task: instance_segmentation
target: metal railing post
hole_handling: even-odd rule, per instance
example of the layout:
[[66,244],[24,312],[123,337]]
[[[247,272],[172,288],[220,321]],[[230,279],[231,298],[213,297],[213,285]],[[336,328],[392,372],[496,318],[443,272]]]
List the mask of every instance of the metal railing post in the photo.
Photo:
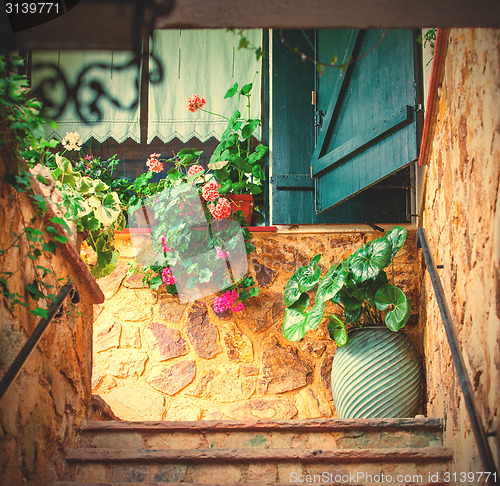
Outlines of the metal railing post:
[[0,382],[0,401],[20,372],[26,361],[39,342],[45,331],[52,320],[57,314],[67,296],[72,293],[71,299],[73,303],[79,302],[79,296],[77,287],[74,283],[70,283],[64,285],[59,292],[55,302],[49,308],[47,312],[47,318],[40,320],[35,329],[26,342],[9,368]]

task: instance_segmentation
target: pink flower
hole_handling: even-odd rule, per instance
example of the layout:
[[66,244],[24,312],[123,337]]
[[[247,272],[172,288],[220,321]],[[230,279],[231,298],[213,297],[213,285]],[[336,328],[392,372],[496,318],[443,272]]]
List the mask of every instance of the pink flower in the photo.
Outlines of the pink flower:
[[204,170],[202,166],[200,165],[193,165],[188,169],[187,174],[189,176],[194,175]]
[[236,303],[239,297],[239,295],[236,291],[232,290],[233,291],[226,291],[223,295],[219,297],[215,297],[212,306],[216,313],[221,313],[228,309],[234,312],[241,312],[244,308],[244,304],[241,302]]
[[202,108],[205,104],[205,99],[201,98],[199,95],[195,94],[187,99],[187,109],[191,112],[195,112],[199,109]]
[[162,154],[158,154],[152,153],[154,154],[150,154],[150,158],[147,160],[146,164],[151,171],[157,173],[161,172],[163,169],[163,165],[158,159],[161,155]]
[[228,218],[231,213],[231,206],[229,201],[225,197],[221,197],[217,200],[217,204],[211,203],[209,205],[209,210],[213,217],[219,220]]
[[221,186],[217,181],[213,180],[204,185],[202,188],[202,196],[206,201],[210,201],[211,202],[218,198],[219,194],[218,190]]
[[234,312],[238,312],[242,311],[245,307],[242,302],[235,303],[240,295],[234,290],[228,290],[219,297],[215,297],[212,307],[217,314],[223,313],[226,309],[230,309]]
[[229,256],[229,252],[224,251],[221,247],[217,246],[215,247],[217,259],[218,258],[223,259],[225,259]]
[[88,163],[85,168],[87,171],[90,167],[91,165],[92,164]]
[[163,252],[172,252],[173,250],[174,249],[170,247],[166,241],[166,239],[164,235],[161,240],[161,241]]
[[176,280],[177,280],[175,276],[172,275],[172,272],[170,267],[168,267],[163,270],[162,275],[162,279],[164,283],[168,286],[175,284]]
[[92,158],[91,155],[88,155],[84,157],[85,160],[90,161],[91,161]]

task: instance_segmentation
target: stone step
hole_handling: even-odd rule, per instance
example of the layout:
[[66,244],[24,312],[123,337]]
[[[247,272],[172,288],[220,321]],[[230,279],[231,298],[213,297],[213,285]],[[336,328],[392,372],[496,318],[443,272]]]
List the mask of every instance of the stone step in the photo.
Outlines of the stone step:
[[[188,483],[178,482],[122,482],[118,483],[114,482],[99,482],[77,481],[59,481],[54,483],[54,486],[184,486]],[[254,482],[250,483],[238,483],[238,486],[291,486],[291,482],[284,483],[268,482],[264,483],[260,482],[257,483]],[[449,483],[441,482],[429,482],[421,483],[409,482],[411,483],[403,482],[403,486],[447,486]],[[190,483],[190,486],[221,486],[220,481],[215,483]],[[368,484],[338,483],[333,483],[337,486],[368,486]],[[306,484],[312,484],[317,486],[329,484],[326,482],[309,482]]]
[[333,419],[235,421],[234,420],[179,422],[142,422],[102,421],[84,422],[81,427],[80,445],[87,448],[156,449],[232,449],[279,448],[326,449],[409,448],[442,445],[442,420],[429,418],[417,419],[363,419],[349,420]]
[[331,483],[350,482],[380,481],[384,484],[396,483],[397,476],[401,475],[401,485],[406,477],[413,483],[425,483],[430,473],[441,474],[446,470],[446,463],[452,459],[451,449],[441,447],[425,447],[421,448],[377,449],[342,449],[330,450],[308,449],[234,449],[230,450],[216,449],[147,450],[127,449],[83,448],[70,450],[67,455],[68,471],[67,479],[81,481],[137,482],[144,481],[176,481],[188,484],[221,482],[217,484],[244,484],[260,480],[259,484],[293,483],[296,478],[315,475],[321,481],[326,473],[331,475]]

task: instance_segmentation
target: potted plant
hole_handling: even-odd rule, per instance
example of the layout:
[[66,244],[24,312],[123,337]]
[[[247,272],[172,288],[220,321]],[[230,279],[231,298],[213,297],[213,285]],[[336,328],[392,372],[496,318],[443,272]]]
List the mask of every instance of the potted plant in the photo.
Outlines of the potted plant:
[[[332,391],[338,416],[344,418],[389,417],[406,417],[415,415],[420,389],[420,367],[414,346],[405,333],[398,333],[405,325],[411,313],[411,302],[400,288],[394,285],[394,270],[390,281],[384,269],[392,263],[395,256],[405,242],[407,233],[404,228],[397,226],[383,236],[367,243],[341,262],[333,265],[321,279],[320,255],[315,256],[308,265],[300,267],[291,277],[284,291],[284,301],[286,308],[283,330],[284,336],[293,342],[302,339],[308,330],[315,330],[323,320],[327,303],[335,304],[338,311],[329,315],[328,330],[338,347],[332,366]],[[309,309],[309,292],[316,289],[314,305]]]
[[260,143],[254,144],[252,138],[257,128],[261,126],[261,119],[251,118],[251,95],[253,83],[249,83],[241,87],[236,82],[225,94],[226,99],[237,96],[246,100],[247,117],[242,117],[242,113],[238,109],[230,118],[204,109],[206,101],[198,95],[191,96],[187,101],[187,109],[192,112],[201,111],[224,118],[228,123],[219,143],[211,157],[208,167],[212,171],[220,187],[218,189],[219,194],[225,196],[230,202],[234,211],[242,210],[248,224],[251,224],[252,212],[254,208],[253,196],[262,193],[261,185],[265,179],[264,164],[264,158],[269,148]]
[[[247,298],[258,295],[259,290],[251,276],[246,275],[246,255],[254,251],[255,247],[250,240],[251,236],[242,211],[232,211],[228,199],[219,193],[220,186],[213,173],[204,169],[198,162],[202,151],[187,147],[170,159],[162,159],[160,154],[151,154],[146,163],[149,171],[137,178],[131,186],[136,192],[129,206],[129,214],[144,209],[151,228],[151,246],[143,249],[129,269],[129,274],[138,273],[143,274],[143,284],[155,290],[165,283],[167,292],[178,296],[183,302],[225,290],[223,294],[213,300],[213,308],[218,314],[227,309],[241,311]],[[150,182],[153,174],[162,172],[166,163],[171,165],[164,178],[157,182]],[[230,262],[231,270],[229,273],[226,261]]]
[[[119,254],[115,247],[115,231],[124,229],[126,223],[124,209],[117,192],[111,190],[108,184],[97,178],[83,175],[74,169],[70,160],[64,156],[66,151],[79,151],[81,146],[81,140],[77,132],[67,133],[62,143],[65,150],[52,156],[45,162],[45,166],[49,168],[49,172],[59,193],[60,201],[56,204],[66,220],[73,223],[80,240],[85,240],[94,251],[96,255],[96,262],[88,263],[93,276],[99,278],[110,274],[115,268],[119,258]],[[78,246],[78,240],[74,243]]]

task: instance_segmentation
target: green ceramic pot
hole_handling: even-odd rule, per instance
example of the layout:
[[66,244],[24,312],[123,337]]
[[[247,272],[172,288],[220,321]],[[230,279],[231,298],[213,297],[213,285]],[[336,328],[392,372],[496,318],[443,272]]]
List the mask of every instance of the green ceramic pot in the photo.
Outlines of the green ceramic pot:
[[351,331],[349,342],[345,347],[337,348],[332,365],[332,389],[333,399],[339,418],[381,418],[414,417],[416,412],[420,393],[421,369],[415,348],[406,334],[402,332],[394,332],[385,327],[372,327]]

